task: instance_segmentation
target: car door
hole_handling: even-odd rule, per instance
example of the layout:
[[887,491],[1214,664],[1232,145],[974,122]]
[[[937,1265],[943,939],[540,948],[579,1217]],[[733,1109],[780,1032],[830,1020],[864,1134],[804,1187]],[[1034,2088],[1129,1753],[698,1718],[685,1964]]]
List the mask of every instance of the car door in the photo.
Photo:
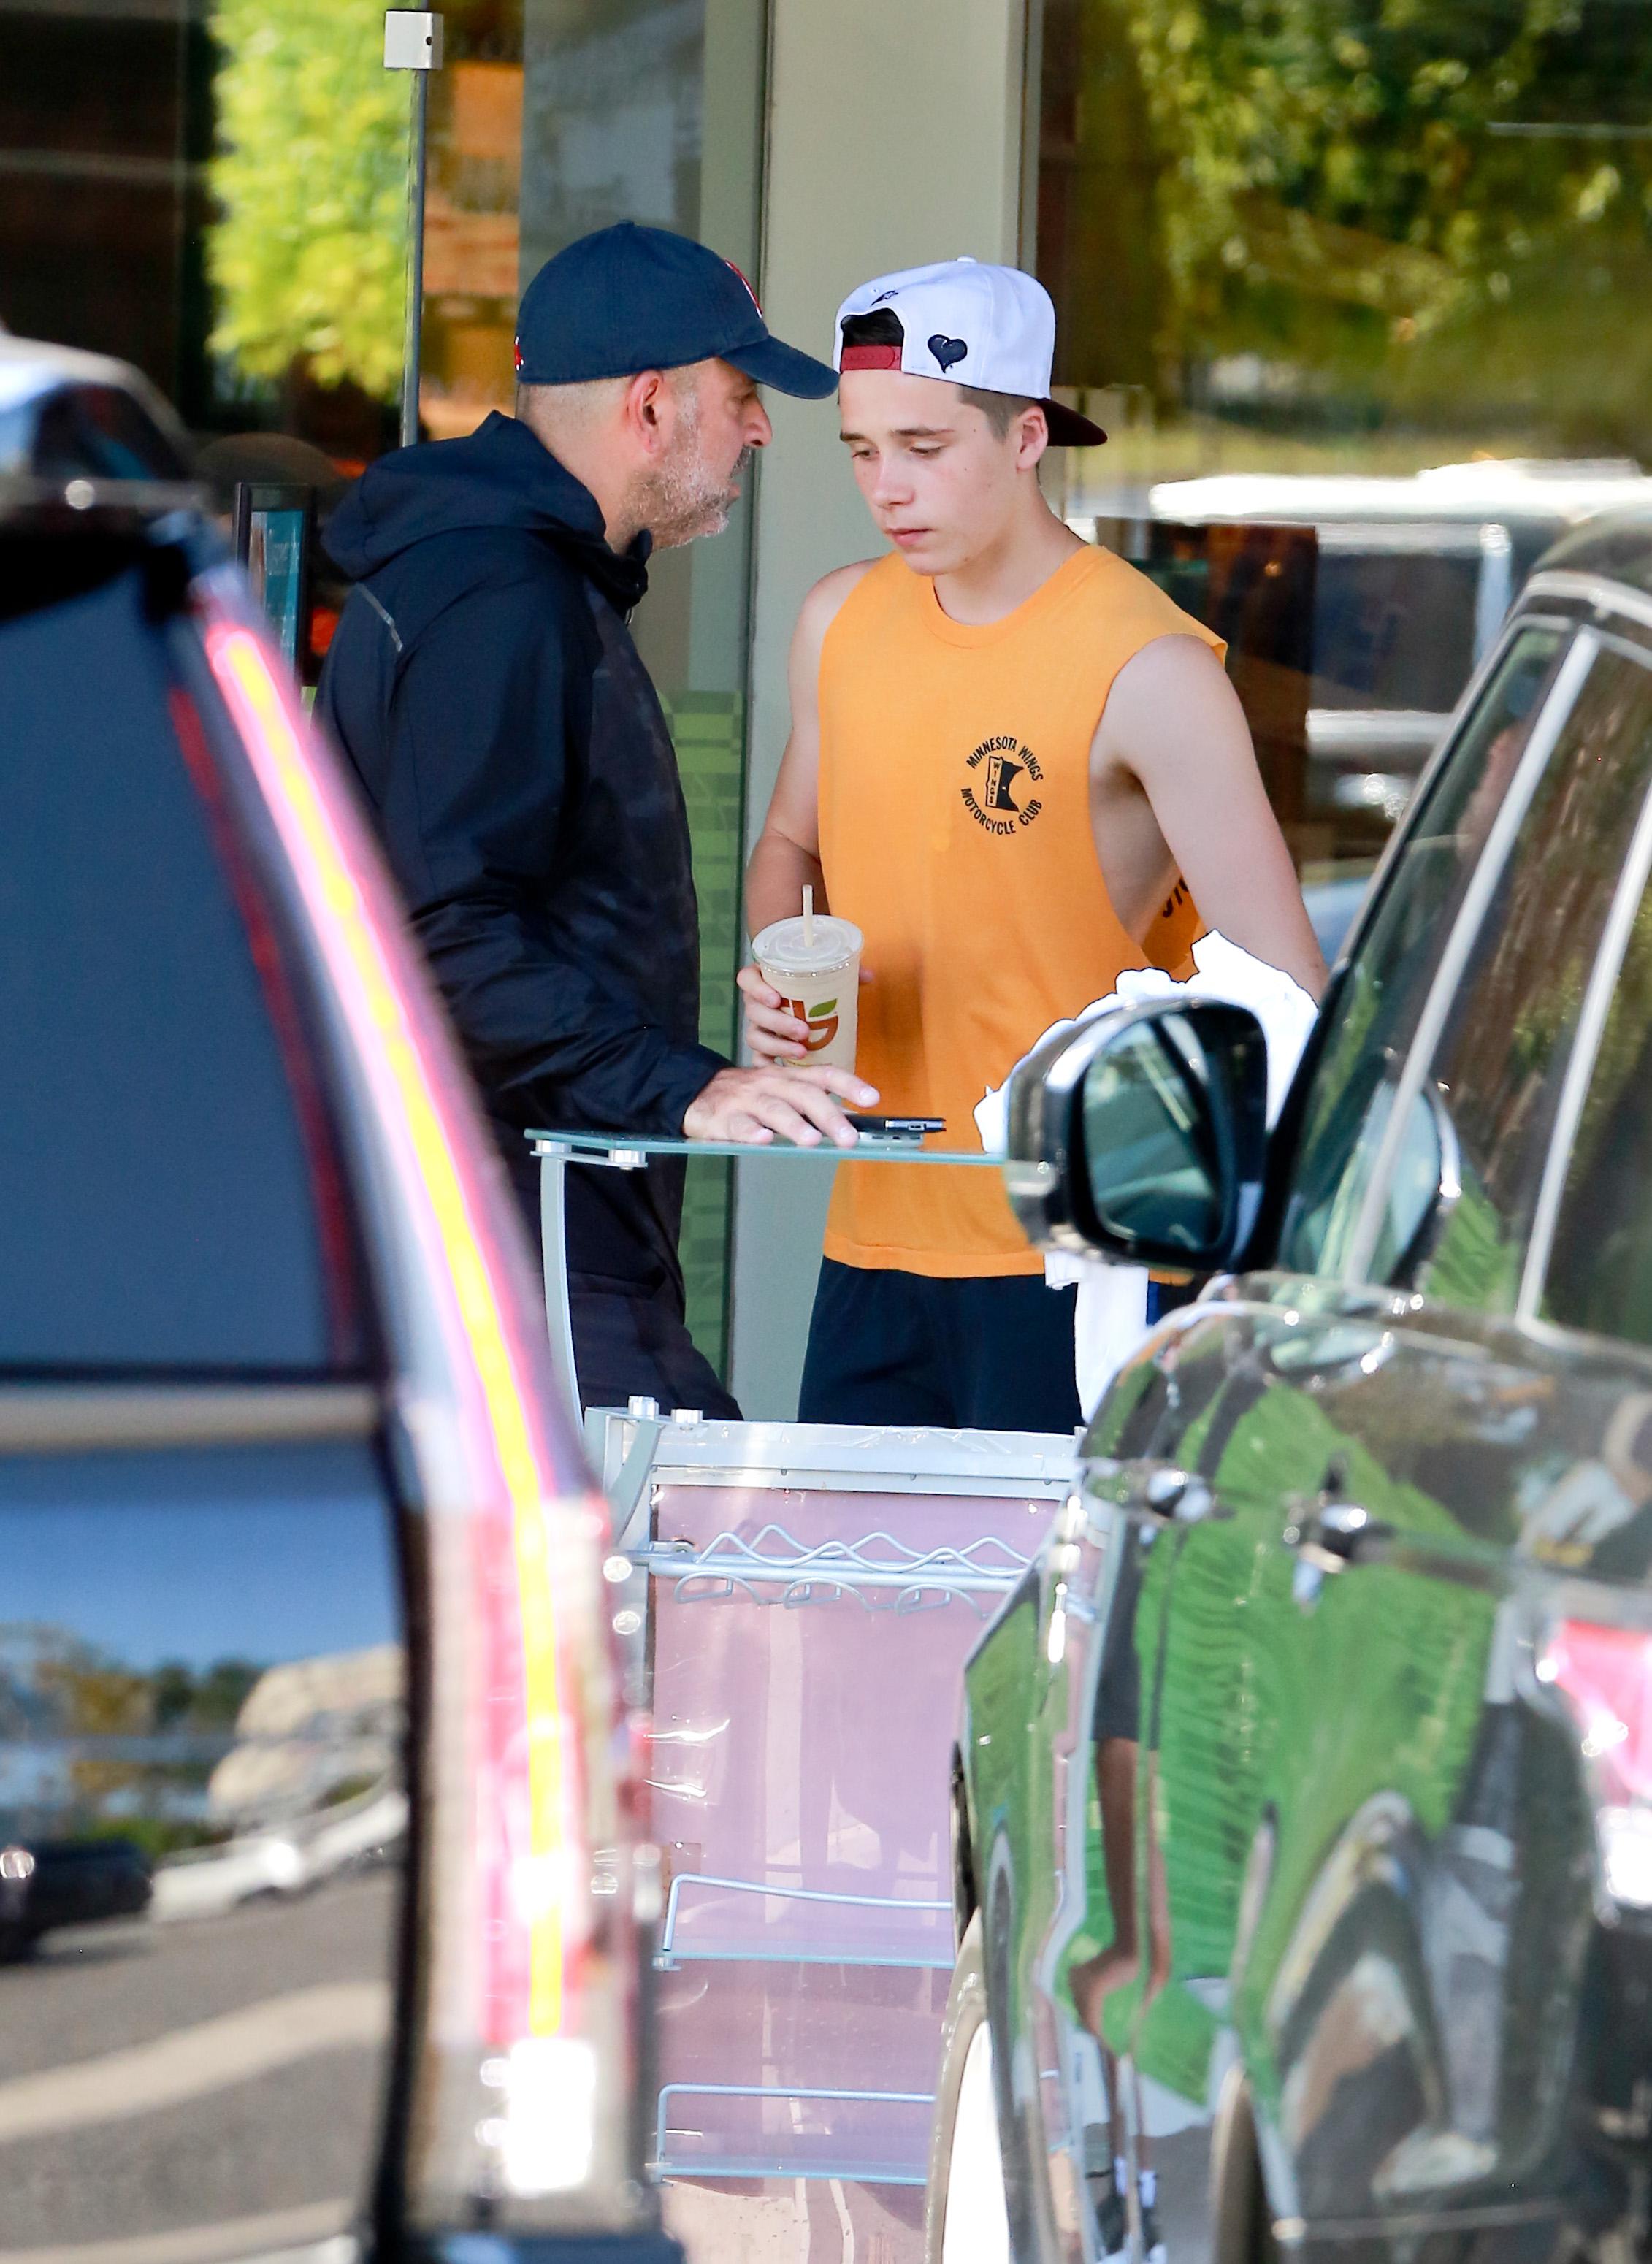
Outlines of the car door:
[[[1109,2160],[1103,2171],[1092,2108],[1083,2129],[1092,2210],[1089,2255],[1185,2253],[1203,2202],[1207,2093],[1225,2024],[1232,1926],[1284,1665],[1275,1629],[1290,1600],[1291,1568],[1280,1563],[1270,1521],[1234,1477],[1267,1426],[1267,1373],[1241,1353],[1228,1317],[1218,1309],[1192,1310],[1139,1372],[1134,1404],[1122,1425],[1105,1408],[1086,1446],[1091,1513],[1112,1522],[1114,1569],[1089,1716],[1094,1788],[1085,1933],[1063,1976],[1079,2038],[1092,2038],[1104,2084]],[[1076,2085],[1083,2086],[1086,2053],[1081,2040],[1074,2055]]]
[[1027,1798],[1011,1970],[1003,1988],[1015,2043],[1006,2084],[1031,2189],[1017,2235],[1028,2252],[1078,2259],[1119,2252],[1136,2210],[1135,2187],[1119,2166],[1131,2152],[1139,2089],[1130,2042],[1142,2002],[1150,1995],[1162,1929],[1163,1876],[1141,1825],[1156,1795],[1152,1665],[1181,1537],[1176,1517],[1194,1515],[1209,1493],[1198,1473],[1221,1451],[1215,1425],[1227,1383],[1217,1332],[1196,1324],[1120,1378],[1085,1447],[1085,1484],[1061,1513],[1041,1560],[1036,1654],[1028,1659]]
[[1590,1067],[1599,1017],[1645,878],[1652,767],[1652,674],[1638,649],[1584,631],[1559,664],[1435,972],[1387,1108],[1373,1095],[1369,1162],[1350,1154],[1359,1202],[1331,1201],[1318,1214],[1344,1234],[1336,1283],[1302,1211],[1287,1223],[1283,1257],[1318,1259],[1319,1280],[1284,1275],[1250,1286],[1268,1301],[1255,1322],[1258,1348],[1285,1379],[1280,1413],[1298,1445],[1324,1426],[1325,1466],[1282,1486],[1283,1455],[1257,1456],[1243,1481],[1282,1519],[1281,1551],[1293,1560],[1301,1710],[1281,1731],[1262,1803],[1268,1829],[1250,1878],[1251,1932],[1236,1945],[1235,2023],[1272,2172],[1272,2203],[1310,2242],[1555,2221],[1565,2205],[1556,2111],[1587,1919],[1574,1789],[1550,1776],[1553,1755],[1516,1689],[1524,1606],[1518,1590],[1531,1508],[1578,1430],[1579,1394],[1549,1347],[1509,1325],[1529,1304],[1569,1095]]
[[154,626],[143,541],[86,533],[75,543],[0,544],[0,2256],[227,2259],[337,2241],[367,2215],[386,2112],[407,1831],[404,1622],[396,1513],[380,1440],[382,1392],[341,1165],[307,1017],[279,926],[227,818],[199,722]]
[[[1423,2008],[1432,2003],[1422,1949],[1396,1919],[1408,1851],[1438,1850],[1472,1775],[1495,1647],[1496,1598],[1511,1514],[1487,1475],[1544,1390],[1518,1363],[1491,1361],[1438,1296],[1511,1310],[1576,1017],[1648,774],[1645,679],[1634,661],[1554,623],[1518,630],[1409,830],[1330,1012],[1306,1102],[1282,1252],[1293,1272],[1246,1281],[1214,1318],[1225,1379],[1199,1460],[1201,1490],[1174,1503],[1138,1799],[1137,1876],[1160,1884],[1158,1932],[1127,2041],[1136,2086],[1136,2217],[1177,2251],[1213,2246],[1233,2193],[1209,2177],[1215,2122],[1260,2123],[1274,2210],[1298,2236],[1370,2224],[1390,2207],[1441,2204],[1489,2176],[1483,2137],[1443,2148],[1440,2108],[1453,2073]],[[1483,1067],[1466,1102],[1453,1083],[1476,1047]],[[1473,1230],[1453,1224],[1467,1186]]]

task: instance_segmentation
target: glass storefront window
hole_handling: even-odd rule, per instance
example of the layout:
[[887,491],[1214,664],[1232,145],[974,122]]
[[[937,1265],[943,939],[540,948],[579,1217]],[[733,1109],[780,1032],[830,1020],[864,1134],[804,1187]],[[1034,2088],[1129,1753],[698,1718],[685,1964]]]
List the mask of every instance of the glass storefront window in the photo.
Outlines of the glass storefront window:
[[[1270,785],[1304,873],[1369,862],[1404,802],[1448,712],[1533,562],[1557,533],[1592,512],[1652,499],[1652,30],[1641,10],[1591,0],[1561,10],[1532,0],[1461,0],[1425,11],[1290,0],[1264,11],[1161,0],[1045,0],[1036,261],[1058,307],[1058,377],[1111,432],[1110,446],[1055,467],[1062,510],[1079,531],[1206,591],[1206,610],[1231,631]],[[1291,606],[1264,615],[1222,562],[1235,548],[1277,558],[1294,585]]]
[[[431,83],[420,416],[431,437],[455,437],[514,403],[513,321],[518,293],[548,257],[588,231],[628,219],[695,235],[756,274],[766,9],[763,0],[461,0],[446,11],[446,66]],[[703,1041],[732,1054],[736,1034],[735,972],[740,962],[750,507],[748,497],[724,534],[654,558],[648,593],[632,626],[671,724],[688,808],[701,925]],[[731,1173],[724,1163],[691,1165],[682,1246],[692,1332],[715,1365],[726,1362]]]
[[[204,449],[228,527],[236,504],[313,493],[320,529],[350,477],[396,441],[404,329],[410,79],[383,68],[383,0],[7,0],[0,106],[0,323],[14,331],[134,362],[176,403]],[[457,437],[513,403],[512,320],[520,287],[547,256],[588,229],[627,218],[695,234],[757,273],[765,0],[452,0],[444,10],[446,65],[430,80],[420,422],[424,438]],[[743,816],[750,502],[722,536],[658,558],[634,628],[674,731],[689,809],[702,918],[702,1033],[722,1051],[734,1047]],[[692,1328],[714,1362],[725,1358],[729,1194],[726,1165],[692,1172],[685,1244]],[[344,591],[315,553],[312,678]]]
[[[396,440],[405,301],[409,91],[406,76],[384,70],[382,0],[213,0],[204,7],[185,0],[25,0],[5,7],[0,91],[0,324],[20,335],[134,363],[175,403],[196,438],[226,528],[255,521],[278,489],[322,527],[350,477]],[[308,626],[283,641],[312,681],[344,592],[312,546]]]
[[446,62],[431,80],[424,246],[424,302],[420,393],[420,425],[431,439],[456,437],[473,430],[492,408],[511,411],[514,395],[512,340],[519,271],[524,81],[520,8],[468,7],[445,12]]
[[71,9],[29,0],[5,10],[5,69],[0,72],[0,318],[14,332],[134,362],[172,400],[199,437],[274,432],[310,441],[347,469],[393,444],[402,329],[408,105],[406,78],[383,70],[381,0],[218,0],[205,9],[181,0],[83,0]]

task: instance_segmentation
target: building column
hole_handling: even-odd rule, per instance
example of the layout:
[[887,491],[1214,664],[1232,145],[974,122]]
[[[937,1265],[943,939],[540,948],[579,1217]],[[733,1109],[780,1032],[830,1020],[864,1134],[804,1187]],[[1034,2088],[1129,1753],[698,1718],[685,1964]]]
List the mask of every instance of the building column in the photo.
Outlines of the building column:
[[[1030,0],[772,0],[761,298],[772,330],[824,356],[830,352],[832,317],[844,295],[867,277],[957,256],[1013,262],[1020,244]],[[809,586],[831,568],[880,551],[838,440],[835,406],[769,395],[776,440],[764,458],[757,497],[747,818],[749,843],[760,827],[788,729],[785,659],[798,608]],[[749,1418],[779,1420],[793,1416],[830,1173],[761,1164],[741,1168],[735,1215],[731,1385]]]

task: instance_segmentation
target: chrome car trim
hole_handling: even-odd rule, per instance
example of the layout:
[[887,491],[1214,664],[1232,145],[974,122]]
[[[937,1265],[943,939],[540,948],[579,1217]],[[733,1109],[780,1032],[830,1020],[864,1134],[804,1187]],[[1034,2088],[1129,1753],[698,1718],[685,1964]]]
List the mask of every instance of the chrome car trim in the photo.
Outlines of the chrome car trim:
[[1617,613],[1652,628],[1652,597],[1596,575],[1564,569],[1555,569],[1536,573],[1526,585],[1526,594],[1534,598],[1547,597],[1585,602],[1598,611]]
[[[1517,635],[1532,628],[1548,628],[1571,634],[1579,627],[1574,617],[1525,608],[1524,604],[1505,620],[1501,633],[1475,665],[1451,715],[1444,720],[1441,736],[1417,776],[1405,816],[1389,832],[1342,942],[1337,961],[1339,967],[1350,959],[1365,928],[1371,923],[1391,868],[1403,853],[1411,815],[1421,808],[1438,775],[1450,759],[1464,723],[1477,706],[1483,689],[1497,671]],[[1304,1074],[1311,1074],[1315,1049],[1310,1044],[1299,1068]]]
[[1614,629],[1597,621],[1590,624],[1590,631],[1598,639],[1603,649],[1646,665],[1652,665],[1652,649],[1646,641],[1620,626]]
[[1575,1038],[1562,1080],[1555,1121],[1548,1144],[1516,1305],[1516,1317],[1524,1322],[1534,1317],[1541,1295],[1576,1137],[1624,959],[1652,864],[1652,791],[1649,787],[1636,823],[1587,986]]
[[109,1385],[41,1383],[0,1385],[0,1453],[45,1453],[270,1443],[369,1437],[378,1429],[381,1411],[379,1392],[368,1384]]
[[1595,661],[1599,641],[1587,629],[1580,631],[1565,657],[1493,823],[1442,955],[1402,1072],[1340,1279],[1351,1283],[1367,1280],[1387,1193],[1406,1126],[1459,989],[1460,980],[1531,801]]

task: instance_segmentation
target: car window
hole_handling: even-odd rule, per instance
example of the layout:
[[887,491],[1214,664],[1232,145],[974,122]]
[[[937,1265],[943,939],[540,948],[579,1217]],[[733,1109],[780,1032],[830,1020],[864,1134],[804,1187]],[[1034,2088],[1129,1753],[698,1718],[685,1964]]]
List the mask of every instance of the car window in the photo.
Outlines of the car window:
[[248,875],[226,876],[209,809],[173,722],[177,693],[135,570],[89,592],[0,620],[0,1369],[329,1369],[354,1356],[337,1266],[324,1263],[320,1220],[337,1243],[339,1203],[323,1119],[308,1083],[304,1041],[272,937],[261,934],[257,962],[242,904],[252,904]]
[[1422,1292],[1452,1304],[1498,1312],[1513,1310],[1563,1080],[1591,969],[1652,770],[1652,674],[1633,659],[1605,650],[1590,670],[1531,802],[1476,939],[1430,1068],[1430,1080],[1454,1136],[1455,1187],[1432,1224],[1429,1248],[1409,1271]]
[[[77,2260],[246,2256],[235,2221],[274,2203],[321,2235],[351,2224],[379,2156],[391,2058],[407,1828],[408,1673],[396,1534],[375,1442],[360,1438],[177,1448],[162,1445],[0,1455],[0,1554],[7,1597],[0,1641],[6,1767],[0,1773],[0,1845],[24,1855],[25,1888],[0,1884],[0,1970],[13,2071],[26,2069],[36,2104],[26,2173],[7,2165],[2,2254],[16,2264],[70,2229]],[[20,2051],[18,1960],[29,1956],[28,2057]],[[340,2001],[339,1983],[353,2009],[347,2027],[315,2025],[313,2006]],[[84,2091],[87,2067],[106,2071],[102,2098]]]
[[1544,1317],[1572,1326],[1652,1346],[1652,883],[1647,884],[1636,913],[1598,1049],[1569,1160],[1539,1310]]
[[1515,638],[1455,748],[1409,823],[1373,919],[1335,993],[1304,1112],[1278,1261],[1293,1272],[1337,1274],[1344,1264],[1387,1126],[1395,1091],[1451,925],[1568,634],[1558,628],[1532,627]]

